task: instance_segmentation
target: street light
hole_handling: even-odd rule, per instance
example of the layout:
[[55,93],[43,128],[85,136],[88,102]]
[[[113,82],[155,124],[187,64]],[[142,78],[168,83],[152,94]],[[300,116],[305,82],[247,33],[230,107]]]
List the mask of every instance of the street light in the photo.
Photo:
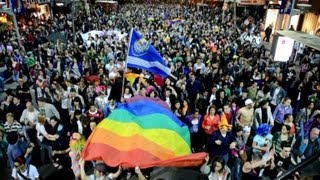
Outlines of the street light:
[[9,8],[8,8],[4,6],[3,5],[1,10],[0,8],[0,13],[5,13],[11,16],[12,16],[15,30],[17,39],[18,41],[18,45],[20,49],[21,46],[21,41],[20,43],[21,38],[18,27],[15,13]]

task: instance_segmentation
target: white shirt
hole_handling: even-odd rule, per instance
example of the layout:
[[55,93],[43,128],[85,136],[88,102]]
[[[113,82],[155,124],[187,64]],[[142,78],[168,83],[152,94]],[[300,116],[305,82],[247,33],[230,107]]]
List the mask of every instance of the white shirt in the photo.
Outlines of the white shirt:
[[37,138],[42,142],[44,136],[48,134],[47,133],[43,124],[37,123],[36,126],[37,134]]
[[[30,166],[29,164],[24,172],[22,172],[20,173],[27,177],[31,179],[32,180],[36,180],[34,179],[39,178],[39,174],[38,171],[35,166],[34,166],[30,164]],[[12,171],[12,175],[11,175],[14,179],[23,180],[25,179],[21,177],[18,173],[15,167]]]
[[22,114],[20,118],[20,122],[25,122],[23,121],[28,120],[34,124],[37,122],[39,113],[35,108],[31,113],[28,109],[25,109]]

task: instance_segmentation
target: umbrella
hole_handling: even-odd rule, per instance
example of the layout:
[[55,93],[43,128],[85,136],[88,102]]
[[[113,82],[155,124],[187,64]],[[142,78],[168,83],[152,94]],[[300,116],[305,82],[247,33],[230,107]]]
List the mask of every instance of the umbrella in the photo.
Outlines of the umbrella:
[[64,43],[67,43],[67,37],[61,33],[59,32],[56,32],[52,33],[47,37],[48,41],[55,42],[59,39],[61,41]]

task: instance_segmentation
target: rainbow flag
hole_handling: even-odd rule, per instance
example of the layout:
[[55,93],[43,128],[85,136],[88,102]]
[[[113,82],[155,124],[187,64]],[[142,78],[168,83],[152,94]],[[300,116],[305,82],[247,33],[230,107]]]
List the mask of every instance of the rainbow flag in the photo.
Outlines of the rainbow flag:
[[134,97],[114,111],[105,119],[99,123],[87,141],[81,156],[86,160],[102,160],[108,165],[114,167],[121,165],[125,167],[133,167],[138,166],[141,168],[147,168],[157,166],[166,166],[181,167],[196,166],[202,164],[207,154],[201,153],[191,154],[190,145],[190,136],[188,127],[177,118],[170,110],[168,106],[165,106],[163,101],[145,97]]
[[140,74],[132,73],[126,73],[125,76],[125,78],[129,81],[131,85],[133,84],[137,77],[141,77],[141,75]]

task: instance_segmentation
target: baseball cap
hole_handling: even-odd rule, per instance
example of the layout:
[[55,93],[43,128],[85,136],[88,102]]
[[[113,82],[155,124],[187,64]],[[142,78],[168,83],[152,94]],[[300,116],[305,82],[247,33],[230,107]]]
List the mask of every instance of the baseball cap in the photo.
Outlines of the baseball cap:
[[245,105],[253,104],[253,101],[251,99],[247,99],[245,102]]

